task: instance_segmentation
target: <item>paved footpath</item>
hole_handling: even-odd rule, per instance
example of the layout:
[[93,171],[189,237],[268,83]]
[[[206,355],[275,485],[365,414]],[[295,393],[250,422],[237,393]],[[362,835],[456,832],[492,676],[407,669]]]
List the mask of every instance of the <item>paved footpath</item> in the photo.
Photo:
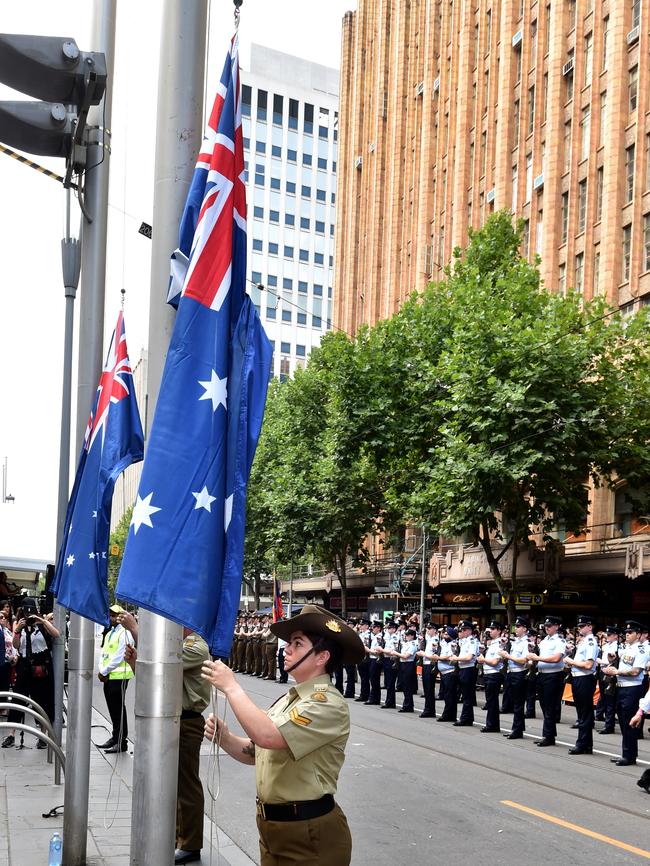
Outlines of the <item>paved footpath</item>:
[[[47,818],[42,815],[63,804],[63,786],[54,785],[54,764],[47,764],[47,751],[35,749],[37,739],[25,733],[23,748],[0,749],[0,866],[46,866],[50,838],[55,831],[62,833],[63,820],[61,808],[54,817]],[[91,746],[87,861],[87,866],[130,866],[130,850],[133,747],[130,743],[129,752],[118,755],[106,755],[95,746]],[[201,863],[205,866],[254,866],[254,862],[206,817],[204,846]],[[106,719],[93,708],[92,739],[101,741],[106,738]]]

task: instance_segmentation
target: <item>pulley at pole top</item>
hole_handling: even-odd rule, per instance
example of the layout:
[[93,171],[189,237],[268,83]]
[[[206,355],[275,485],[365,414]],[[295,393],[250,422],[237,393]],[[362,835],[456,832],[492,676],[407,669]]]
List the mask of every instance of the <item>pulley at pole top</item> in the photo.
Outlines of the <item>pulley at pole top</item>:
[[234,13],[234,18],[235,28],[238,29],[240,21],[240,9],[243,3],[243,0],[233,0],[235,8]]

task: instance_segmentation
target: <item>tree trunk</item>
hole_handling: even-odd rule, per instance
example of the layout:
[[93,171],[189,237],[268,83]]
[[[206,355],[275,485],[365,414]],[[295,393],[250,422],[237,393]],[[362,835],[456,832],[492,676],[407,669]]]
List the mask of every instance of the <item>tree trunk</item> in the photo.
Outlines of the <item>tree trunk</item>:
[[341,589],[341,616],[343,619],[347,619],[347,584],[346,561],[347,548],[344,548],[342,552],[338,555],[339,564],[336,570]]
[[254,577],[254,602],[255,610],[259,610],[260,603],[261,585],[261,576],[259,572],[255,572]]

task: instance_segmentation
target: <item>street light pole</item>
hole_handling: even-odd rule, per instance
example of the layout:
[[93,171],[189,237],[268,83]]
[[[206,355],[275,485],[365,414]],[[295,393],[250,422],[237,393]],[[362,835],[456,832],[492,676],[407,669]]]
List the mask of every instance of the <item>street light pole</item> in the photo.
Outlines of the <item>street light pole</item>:
[[421,580],[420,609],[420,628],[423,628],[424,619],[425,597],[426,564],[426,550],[427,542],[426,525],[422,525],[422,557]]
[[[76,453],[80,452],[84,439],[85,427],[102,369],[110,149],[110,137],[116,25],[116,0],[93,0],[92,50],[104,52],[108,74],[103,106],[91,107],[88,117],[90,137],[87,150],[85,207],[93,222],[84,222],[82,234],[82,284],[80,310],[78,373]],[[83,866],[86,862],[90,760],[90,741],[94,663],[94,622],[73,613],[70,620],[69,655],[69,688],[63,838],[63,866]]]

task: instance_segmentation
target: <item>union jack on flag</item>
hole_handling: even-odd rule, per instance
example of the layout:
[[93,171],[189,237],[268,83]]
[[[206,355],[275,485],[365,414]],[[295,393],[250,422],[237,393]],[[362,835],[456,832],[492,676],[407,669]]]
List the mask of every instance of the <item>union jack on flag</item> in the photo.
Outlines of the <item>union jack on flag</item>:
[[143,459],[143,434],[133,384],[133,376],[128,356],[123,315],[120,311],[102,372],[87,426],[74,484],[66,515],[62,544],[51,589],[61,605],[99,623],[108,624],[107,551],[109,539],[112,496],[116,479],[127,466]]
[[246,289],[246,211],[237,36],[233,37],[194,172],[179,230],[179,247],[172,255],[168,301],[178,309],[164,371],[141,480],[117,588],[118,596],[189,627],[205,637],[214,655],[228,656],[241,590],[247,482],[263,418],[272,350]]

